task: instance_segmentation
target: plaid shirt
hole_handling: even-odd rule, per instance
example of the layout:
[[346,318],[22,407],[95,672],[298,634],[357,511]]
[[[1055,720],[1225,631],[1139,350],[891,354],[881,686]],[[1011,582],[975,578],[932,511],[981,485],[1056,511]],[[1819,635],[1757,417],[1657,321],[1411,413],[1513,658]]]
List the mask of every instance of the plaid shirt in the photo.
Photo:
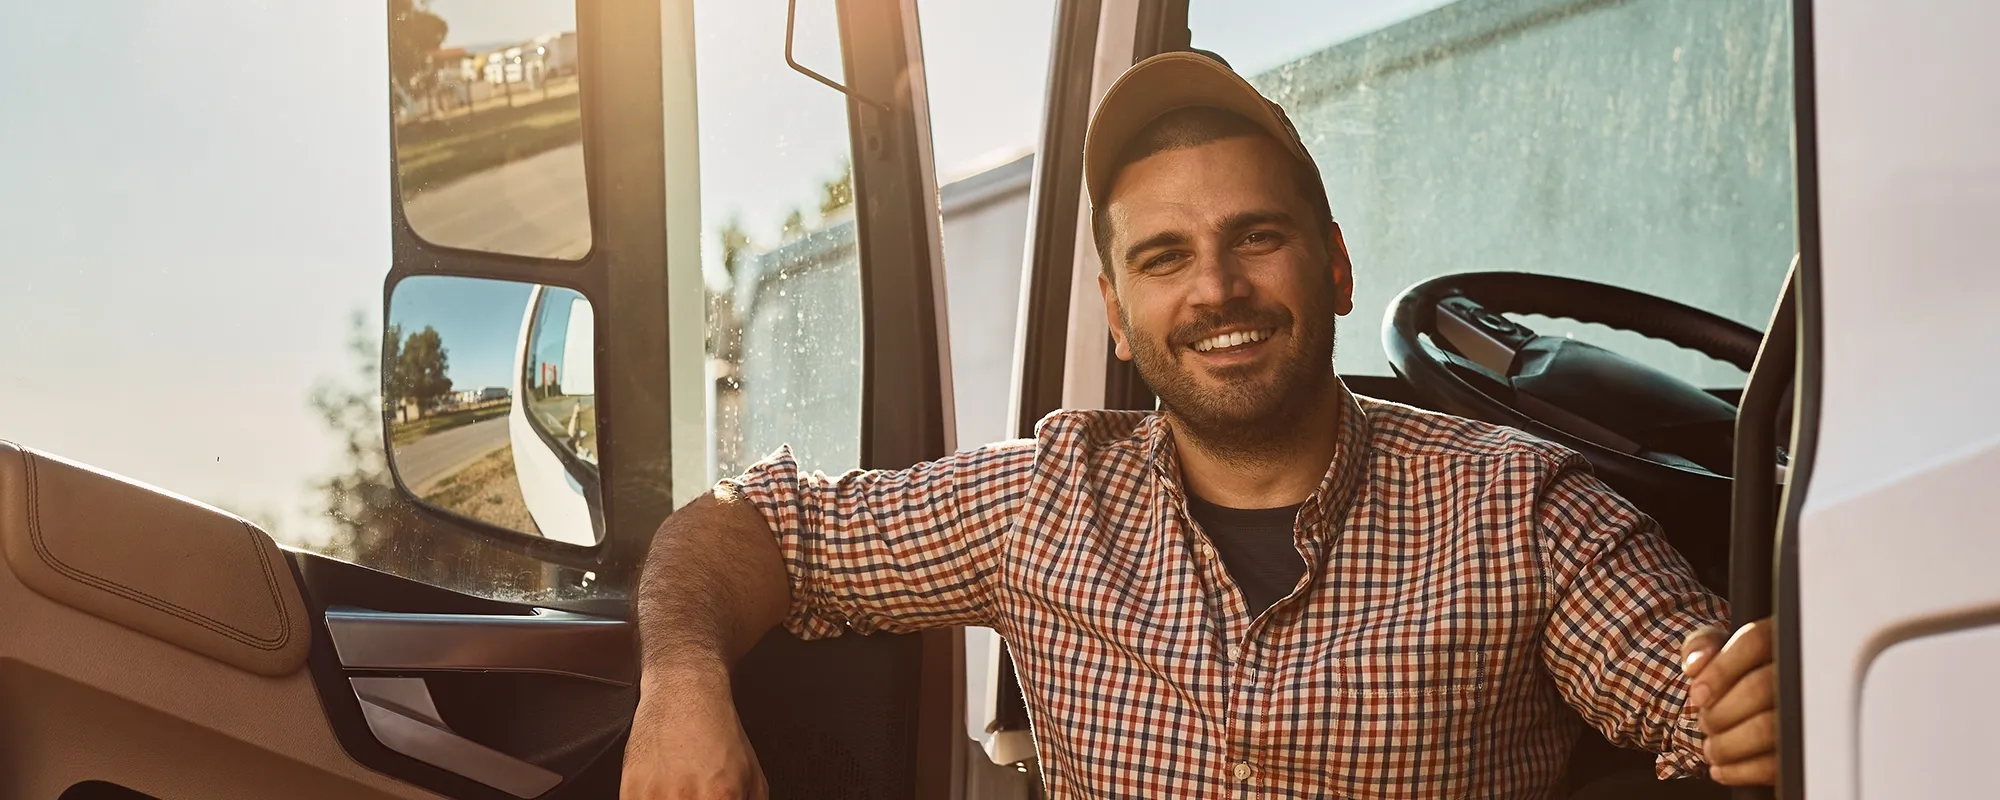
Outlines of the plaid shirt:
[[794,593],[787,628],[804,637],[962,625],[993,626],[1008,642],[1030,711],[1044,780],[1050,797],[1283,797],[1410,798],[1543,797],[1553,791],[1584,721],[1620,745],[1658,752],[1661,778],[1699,772],[1701,739],[1677,665],[1681,638],[1699,625],[1726,620],[1724,601],[1703,589],[1651,520],[1595,479],[1580,456],[1521,432],[1348,394],[1330,471],[1298,512],[1294,540],[1307,574],[1286,598],[1254,618],[1187,508],[1170,429],[1155,412],[1059,411],[1039,424],[1035,439],[989,446],[904,470],[805,475],[784,449],[729,483],[755,504],[778,535]]

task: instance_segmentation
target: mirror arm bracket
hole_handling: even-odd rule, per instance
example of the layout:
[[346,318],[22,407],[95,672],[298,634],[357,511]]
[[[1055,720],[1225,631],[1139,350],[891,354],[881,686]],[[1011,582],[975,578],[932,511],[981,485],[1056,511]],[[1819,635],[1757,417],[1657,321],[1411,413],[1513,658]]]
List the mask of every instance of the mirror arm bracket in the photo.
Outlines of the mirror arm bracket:
[[797,0],[788,0],[785,43],[785,61],[791,69],[817,81],[853,99],[874,107],[885,113],[893,111],[888,104],[863,94],[829,78],[798,62],[793,55]]

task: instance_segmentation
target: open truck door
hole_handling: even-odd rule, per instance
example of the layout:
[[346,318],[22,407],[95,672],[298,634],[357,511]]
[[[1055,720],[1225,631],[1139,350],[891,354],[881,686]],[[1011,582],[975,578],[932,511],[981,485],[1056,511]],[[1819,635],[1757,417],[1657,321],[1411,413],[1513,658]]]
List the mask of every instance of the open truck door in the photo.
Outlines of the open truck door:
[[[952,450],[936,200],[914,1],[846,0],[836,3],[558,0],[500,8],[391,0],[373,41],[334,43],[387,54],[363,80],[386,89],[358,148],[388,139],[392,156],[368,182],[385,189],[390,262],[378,266],[381,357],[365,354],[381,386],[327,413],[350,424],[354,471],[326,484],[340,553],[283,547],[242,517],[21,446],[0,446],[0,608],[0,795],[25,798],[432,797],[474,798],[615,797],[638,671],[630,596],[653,533],[673,508],[801,430],[801,453],[815,468],[904,467]],[[956,797],[963,752],[958,636],[945,633],[803,642],[775,632],[739,670],[740,712],[776,796]],[[785,220],[785,204],[819,210]]]

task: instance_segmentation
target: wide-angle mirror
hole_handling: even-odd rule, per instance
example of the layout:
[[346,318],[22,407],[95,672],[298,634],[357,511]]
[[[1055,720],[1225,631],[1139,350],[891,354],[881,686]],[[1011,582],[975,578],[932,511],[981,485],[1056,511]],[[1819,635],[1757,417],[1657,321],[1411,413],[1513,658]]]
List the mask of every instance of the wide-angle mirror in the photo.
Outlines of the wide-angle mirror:
[[390,102],[400,202],[413,232],[437,246],[571,261],[588,255],[592,240],[581,118],[581,84],[584,78],[573,0],[532,0],[498,3],[487,0],[389,0]]
[[595,314],[588,298],[569,288],[465,277],[417,276],[398,281],[392,292],[383,348],[382,387],[390,463],[400,485],[426,506],[521,533],[580,546],[593,546],[603,538],[596,386]]

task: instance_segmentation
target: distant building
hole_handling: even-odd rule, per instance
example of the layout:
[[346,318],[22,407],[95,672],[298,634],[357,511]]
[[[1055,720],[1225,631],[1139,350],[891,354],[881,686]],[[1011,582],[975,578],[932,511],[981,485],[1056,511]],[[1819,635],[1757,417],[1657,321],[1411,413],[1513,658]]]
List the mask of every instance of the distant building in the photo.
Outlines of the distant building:
[[[711,299],[712,330],[721,334],[710,349],[712,469],[718,477],[735,474],[786,442],[809,468],[845,469],[859,463],[859,442],[851,435],[860,413],[860,283],[855,224],[850,212],[842,211],[821,228],[744,260],[731,296]],[[1025,155],[946,184],[939,188],[958,439],[963,446],[1009,438],[1011,427],[1006,417],[1034,159]]]
[[454,405],[470,405],[510,399],[511,395],[510,390],[504,387],[488,387],[483,389],[463,390],[452,393],[449,402]]
[[540,90],[552,79],[576,75],[578,58],[576,32],[567,31],[547,34],[525,41],[467,47],[455,46],[441,48],[431,53],[432,74],[425,87],[412,94],[398,85],[399,110],[403,119],[422,119],[476,105],[483,108],[489,99],[523,91]]

